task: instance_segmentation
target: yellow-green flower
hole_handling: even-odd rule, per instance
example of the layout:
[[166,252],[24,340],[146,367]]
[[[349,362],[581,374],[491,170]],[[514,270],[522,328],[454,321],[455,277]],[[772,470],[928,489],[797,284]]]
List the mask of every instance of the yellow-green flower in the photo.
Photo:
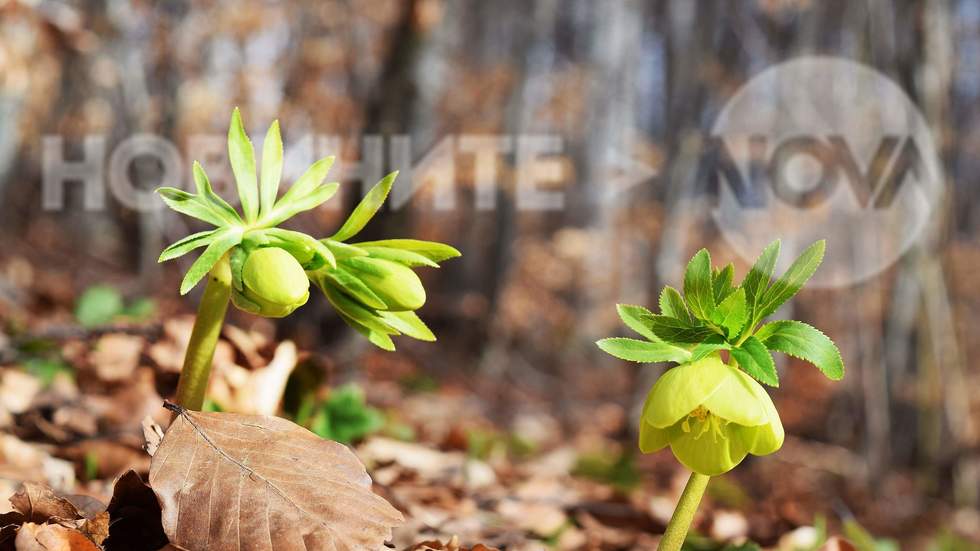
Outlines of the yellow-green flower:
[[242,289],[235,289],[231,298],[238,308],[261,316],[277,318],[286,316],[307,302],[309,295],[309,279],[299,262],[289,253],[279,247],[261,247],[249,253],[242,266],[241,279]]
[[670,369],[656,382],[648,395],[641,418],[639,447],[646,454],[668,447],[679,461],[694,472],[712,476],[727,472],[740,463],[747,454],[766,455],[777,451],[783,443],[784,431],[773,402],[761,385],[737,368],[726,364],[716,354]]

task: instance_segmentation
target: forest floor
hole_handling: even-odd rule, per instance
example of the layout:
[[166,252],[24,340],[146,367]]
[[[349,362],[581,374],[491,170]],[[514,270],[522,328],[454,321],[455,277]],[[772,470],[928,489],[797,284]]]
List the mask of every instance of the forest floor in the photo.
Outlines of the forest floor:
[[[622,389],[636,384],[627,365],[620,370],[579,374],[565,380],[561,404],[537,395],[512,377],[485,371],[428,369],[438,362],[428,344],[409,345],[392,355],[351,340],[341,342],[336,356],[302,349],[291,341],[276,338],[274,325],[262,320],[237,316],[225,328],[216,355],[206,409],[285,416],[323,436],[350,444],[367,467],[376,491],[404,514],[406,522],[395,530],[390,546],[399,549],[470,549],[480,544],[498,549],[654,549],[688,476],[667,451],[643,456],[636,448],[630,405],[591,393],[595,387]],[[171,414],[161,406],[174,390],[193,318],[181,303],[122,303],[106,288],[80,302],[42,281],[16,301],[0,301],[4,331],[0,338],[0,497],[13,496],[25,482],[39,482],[59,495],[84,495],[95,499],[70,498],[80,511],[99,511],[111,501],[115,481],[132,469],[146,481],[150,462],[143,435],[149,419],[166,428]],[[921,482],[912,473],[894,472],[872,480],[858,451],[808,438],[805,418],[824,413],[819,396],[804,397],[807,408],[791,408],[792,395],[777,399],[790,435],[779,454],[748,460],[732,473],[713,479],[687,548],[691,550],[762,549],[794,550],[847,547],[833,536],[847,537],[861,551],[895,549],[978,550],[980,515],[975,510],[957,509],[921,490]],[[106,549],[152,549],[160,546],[144,540],[140,547],[116,533],[125,523],[109,523]],[[14,545],[15,524],[0,531],[0,549],[29,549]],[[3,502],[0,513],[17,508]]]

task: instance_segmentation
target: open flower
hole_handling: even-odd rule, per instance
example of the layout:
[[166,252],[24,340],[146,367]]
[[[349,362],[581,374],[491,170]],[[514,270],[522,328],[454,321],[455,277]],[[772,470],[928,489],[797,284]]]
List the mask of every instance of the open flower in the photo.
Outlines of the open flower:
[[238,308],[261,316],[277,318],[286,316],[307,302],[309,295],[309,281],[300,263],[289,252],[277,247],[262,247],[248,253],[241,268],[241,288],[235,287],[231,298]]
[[727,472],[740,463],[748,453],[766,455],[777,451],[783,443],[784,431],[773,402],[759,383],[737,368],[726,364],[716,354],[669,369],[654,385],[647,397],[641,418],[639,447],[646,454],[668,446],[680,462],[697,473],[713,476]]

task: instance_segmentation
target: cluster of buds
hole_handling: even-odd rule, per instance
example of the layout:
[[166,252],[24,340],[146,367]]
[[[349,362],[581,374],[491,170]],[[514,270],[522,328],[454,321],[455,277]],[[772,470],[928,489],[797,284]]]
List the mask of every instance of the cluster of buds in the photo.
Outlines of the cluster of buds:
[[170,208],[213,225],[215,229],[197,233],[179,241],[164,250],[159,261],[171,260],[203,246],[205,250],[186,272],[180,291],[185,295],[221,261],[227,259],[231,274],[231,301],[237,308],[263,317],[280,318],[288,315],[308,301],[311,280],[319,288],[345,321],[383,349],[395,349],[390,337],[401,334],[424,340],[436,340],[432,333],[415,313],[426,301],[422,282],[411,268],[422,266],[438,267],[438,262],[460,255],[456,249],[442,243],[405,239],[350,244],[345,242],[362,230],[386,200],[397,173],[387,175],[368,193],[334,236],[321,239],[277,226],[298,213],[315,208],[332,197],[339,188],[339,183],[322,183],[335,160],[332,156],[314,163],[280,198],[278,193],[282,169],[282,142],[277,121],[272,124],[265,137],[261,162],[261,177],[257,177],[254,151],[237,109],[233,113],[228,137],[229,155],[242,207],[241,214],[215,193],[201,166],[196,162],[193,171],[197,194],[173,188],[162,188],[158,191]]

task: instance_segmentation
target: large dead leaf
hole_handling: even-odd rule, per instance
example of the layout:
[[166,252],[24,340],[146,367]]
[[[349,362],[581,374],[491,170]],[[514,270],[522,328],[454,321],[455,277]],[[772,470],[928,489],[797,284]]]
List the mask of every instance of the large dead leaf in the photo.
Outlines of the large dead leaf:
[[163,527],[172,544],[190,551],[289,550],[333,550],[378,549],[391,535],[391,528],[403,521],[401,514],[371,490],[371,481],[361,463],[347,447],[335,442],[324,440],[309,431],[284,419],[266,416],[192,412],[173,407],[178,413],[153,457],[150,470],[150,485],[161,502]]

